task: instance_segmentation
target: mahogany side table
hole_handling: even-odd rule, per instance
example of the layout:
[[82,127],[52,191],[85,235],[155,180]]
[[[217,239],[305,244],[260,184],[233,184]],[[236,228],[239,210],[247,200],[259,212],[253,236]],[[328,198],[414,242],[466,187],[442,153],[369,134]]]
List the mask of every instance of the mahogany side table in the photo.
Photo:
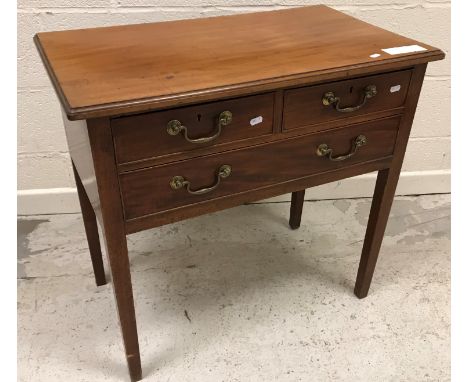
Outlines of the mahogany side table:
[[354,292],[359,299],[367,296],[398,180],[427,63],[445,58],[441,50],[371,25],[324,6],[312,6],[285,10],[189,20],[41,33],[33,37],[63,108],[66,133],[97,286],[106,284],[97,223],[102,227],[131,381],[141,380],[142,375],[126,235],[135,232],[285,193],[292,193],[290,223],[292,230],[299,227],[306,188],[374,171],[378,174]]

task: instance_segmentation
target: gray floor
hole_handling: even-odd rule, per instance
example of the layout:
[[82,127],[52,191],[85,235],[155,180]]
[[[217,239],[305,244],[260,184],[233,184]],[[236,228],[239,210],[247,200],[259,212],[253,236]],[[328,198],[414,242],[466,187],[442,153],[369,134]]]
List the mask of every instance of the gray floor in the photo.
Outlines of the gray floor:
[[[352,292],[370,203],[369,199],[305,202],[302,228],[292,232],[287,225],[289,204],[281,203],[248,205],[129,236],[129,244],[144,376],[147,381],[405,381],[450,381],[450,195],[396,198],[369,297],[363,300],[356,299]],[[18,344],[20,381],[128,381],[111,285],[95,287],[80,215],[54,215],[19,219]]]

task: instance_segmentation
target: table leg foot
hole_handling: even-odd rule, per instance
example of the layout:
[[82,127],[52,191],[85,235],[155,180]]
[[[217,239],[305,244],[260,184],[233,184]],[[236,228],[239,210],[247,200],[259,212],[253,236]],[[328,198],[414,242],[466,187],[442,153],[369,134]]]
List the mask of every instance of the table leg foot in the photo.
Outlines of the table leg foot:
[[136,382],[141,380],[142,378],[142,371],[141,364],[140,355],[128,355],[127,353],[127,360],[128,366],[131,382]]

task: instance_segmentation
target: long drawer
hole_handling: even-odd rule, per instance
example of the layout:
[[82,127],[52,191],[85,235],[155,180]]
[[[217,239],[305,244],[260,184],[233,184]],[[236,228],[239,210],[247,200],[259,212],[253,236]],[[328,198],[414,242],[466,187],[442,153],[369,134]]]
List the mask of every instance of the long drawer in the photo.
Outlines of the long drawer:
[[263,94],[184,107],[125,117],[116,118],[111,121],[117,162],[121,164],[139,161],[165,155],[196,150],[210,146],[233,142],[266,135],[273,134],[274,93]]
[[411,76],[412,70],[399,71],[345,80],[299,88],[285,91],[284,100],[283,131],[306,127],[314,126],[313,131],[319,131],[329,128],[324,124],[335,121],[340,121],[344,124],[348,123],[347,119],[356,116],[366,116],[370,119],[375,118],[372,114],[378,112],[395,110],[404,106]]
[[400,116],[353,125],[325,132],[292,138],[277,142],[197,158],[120,174],[120,180],[125,216],[127,220],[203,201],[300,178],[362,162],[378,159],[392,155],[397,134]]

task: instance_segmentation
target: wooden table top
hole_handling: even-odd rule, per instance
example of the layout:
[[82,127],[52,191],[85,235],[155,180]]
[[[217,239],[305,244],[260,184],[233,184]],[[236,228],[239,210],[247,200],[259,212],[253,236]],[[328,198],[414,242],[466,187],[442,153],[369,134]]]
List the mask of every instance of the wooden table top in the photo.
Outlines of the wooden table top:
[[[187,20],[40,33],[35,36],[35,41],[69,119],[79,119],[147,110],[174,104],[213,99],[217,95],[240,95],[244,89],[261,91],[278,87],[298,84],[303,79],[332,78],[331,73],[351,75],[372,65],[388,69],[390,65],[413,64],[441,59],[445,54],[438,49],[363,22],[325,6],[311,6],[284,10]],[[386,53],[381,49],[417,45],[427,50],[396,54]]]

